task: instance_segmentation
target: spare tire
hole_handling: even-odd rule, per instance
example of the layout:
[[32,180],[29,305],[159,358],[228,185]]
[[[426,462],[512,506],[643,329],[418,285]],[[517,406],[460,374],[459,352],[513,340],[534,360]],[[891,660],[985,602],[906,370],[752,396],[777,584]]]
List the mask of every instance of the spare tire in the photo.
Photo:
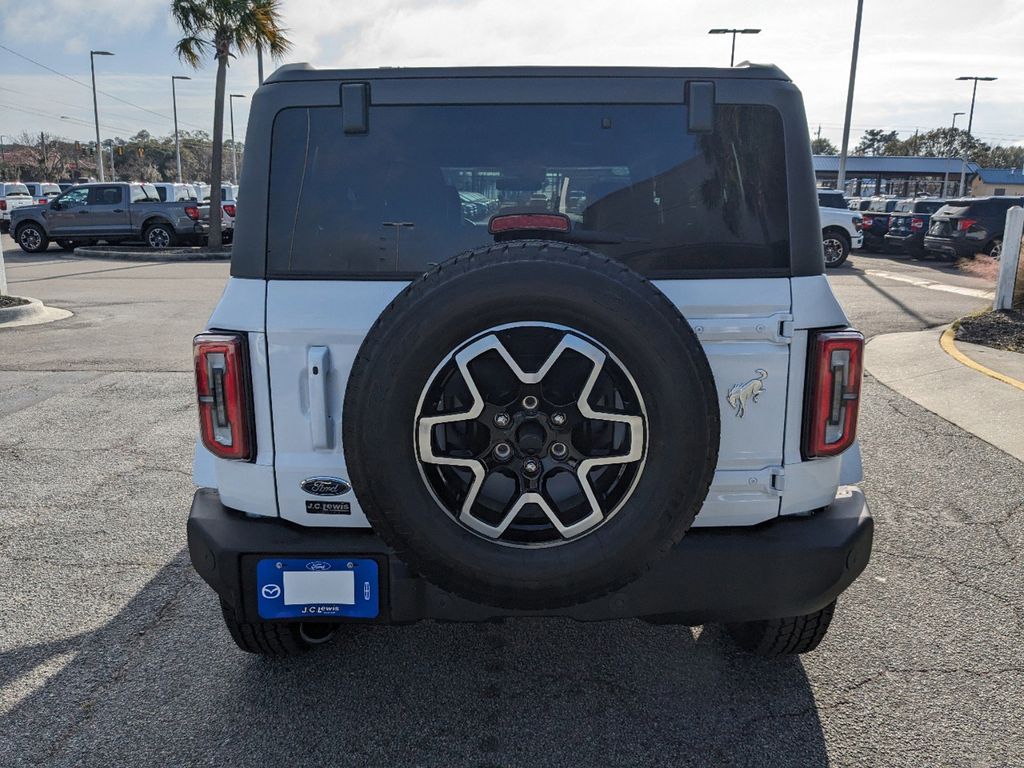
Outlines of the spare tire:
[[353,488],[375,531],[415,570],[440,587],[481,603],[531,610],[561,607],[592,599],[619,588],[647,570],[686,533],[705,498],[716,466],[719,441],[719,412],[712,373],[700,343],[685,319],[655,286],[620,263],[575,245],[517,240],[472,251],[445,262],[412,283],[391,302],[365,337],[349,377],[343,411],[344,454]]

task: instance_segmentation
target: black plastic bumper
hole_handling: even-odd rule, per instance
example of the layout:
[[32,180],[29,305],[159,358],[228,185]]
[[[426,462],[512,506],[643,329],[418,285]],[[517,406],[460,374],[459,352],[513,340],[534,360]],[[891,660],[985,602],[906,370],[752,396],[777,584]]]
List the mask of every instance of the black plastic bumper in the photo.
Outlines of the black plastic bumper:
[[380,563],[382,605],[378,623],[406,623],[428,618],[455,621],[485,621],[505,616],[558,615],[586,621],[633,617],[646,617],[694,625],[719,621],[740,621],[802,615],[818,610],[840,595],[866,567],[872,547],[873,522],[860,489],[850,488],[829,507],[807,517],[778,519],[752,528],[693,529],[650,572],[613,594],[571,607],[547,611],[515,611],[478,604],[442,590],[411,572],[375,534],[365,529],[307,528],[273,518],[251,518],[223,506],[215,489],[197,490],[188,520],[188,548],[196,571],[240,617],[259,622],[255,583],[256,562],[263,557],[283,556],[338,557],[373,557]]
[[963,257],[971,258],[977,253],[981,251],[984,244],[976,240],[969,240],[962,237],[956,238],[936,236],[925,236],[924,246],[927,251],[941,254],[950,258]]

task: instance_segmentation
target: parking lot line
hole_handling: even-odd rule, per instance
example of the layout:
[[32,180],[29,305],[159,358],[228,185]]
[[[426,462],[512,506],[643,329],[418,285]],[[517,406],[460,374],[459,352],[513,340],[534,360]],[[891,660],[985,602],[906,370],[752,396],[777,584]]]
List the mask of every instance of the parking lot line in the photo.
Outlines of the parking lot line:
[[866,275],[903,282],[924,288],[991,300],[995,297],[994,291],[959,286],[941,283],[924,279],[911,277],[881,270],[865,270]]

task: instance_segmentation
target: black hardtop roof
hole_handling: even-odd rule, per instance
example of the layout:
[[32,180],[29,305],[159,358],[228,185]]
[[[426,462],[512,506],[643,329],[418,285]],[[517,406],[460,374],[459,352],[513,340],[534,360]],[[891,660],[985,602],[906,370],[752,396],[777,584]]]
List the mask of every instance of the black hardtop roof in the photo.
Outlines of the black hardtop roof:
[[586,66],[557,67],[543,66],[465,67],[442,67],[420,68],[390,67],[359,69],[318,69],[307,63],[286,64],[277,69],[265,80],[265,84],[330,80],[347,81],[356,80],[408,79],[495,78],[613,78],[618,77],[641,78],[676,78],[690,80],[740,79],[778,80],[789,81],[788,76],[775,65],[744,62],[732,68],[666,67],[640,67],[626,66],[608,67]]

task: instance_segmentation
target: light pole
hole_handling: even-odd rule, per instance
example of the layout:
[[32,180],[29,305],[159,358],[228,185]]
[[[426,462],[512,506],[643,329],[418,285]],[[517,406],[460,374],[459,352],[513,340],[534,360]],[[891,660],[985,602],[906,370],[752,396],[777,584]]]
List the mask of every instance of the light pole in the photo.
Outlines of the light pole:
[[[993,81],[997,79],[996,77],[968,76],[960,76],[955,79],[959,81],[965,81],[969,80],[973,81],[972,97],[969,115],[969,122],[967,130],[968,138],[968,150],[972,139],[972,135],[973,115],[978,81]],[[965,192],[966,158],[966,151],[962,159],[959,192],[959,196],[963,196]]]
[[[94,58],[96,55],[105,56],[113,56],[114,54],[107,51],[90,51],[90,62],[92,81],[92,86],[96,137],[97,147],[100,147],[100,131],[99,124]],[[105,182],[102,152],[98,152],[98,169],[100,180]]]
[[238,184],[237,151],[235,140],[233,114],[233,100],[237,98],[246,98],[246,96],[241,94],[229,94],[229,101],[230,127],[231,133],[233,168],[233,184]]
[[858,0],[855,25],[847,99],[844,122],[844,126],[837,179],[837,189],[845,192],[845,179],[852,111],[852,104],[855,86],[855,80],[858,56],[863,6],[863,0]]
[[708,34],[732,34],[732,40],[730,60],[730,67],[734,67],[736,36],[739,34],[757,34],[762,30],[749,28],[737,29],[715,28],[710,30]]
[[182,183],[182,176],[180,150],[178,123],[177,117],[175,80],[192,80],[187,76],[176,75],[171,77],[172,83],[172,101],[173,109],[174,131],[176,157],[177,179],[178,183]]
[[951,153],[955,150],[955,130],[956,118],[966,113],[962,112],[954,112],[951,127],[951,142],[950,151],[947,155],[947,160],[941,196],[945,197],[948,193],[949,162]]

